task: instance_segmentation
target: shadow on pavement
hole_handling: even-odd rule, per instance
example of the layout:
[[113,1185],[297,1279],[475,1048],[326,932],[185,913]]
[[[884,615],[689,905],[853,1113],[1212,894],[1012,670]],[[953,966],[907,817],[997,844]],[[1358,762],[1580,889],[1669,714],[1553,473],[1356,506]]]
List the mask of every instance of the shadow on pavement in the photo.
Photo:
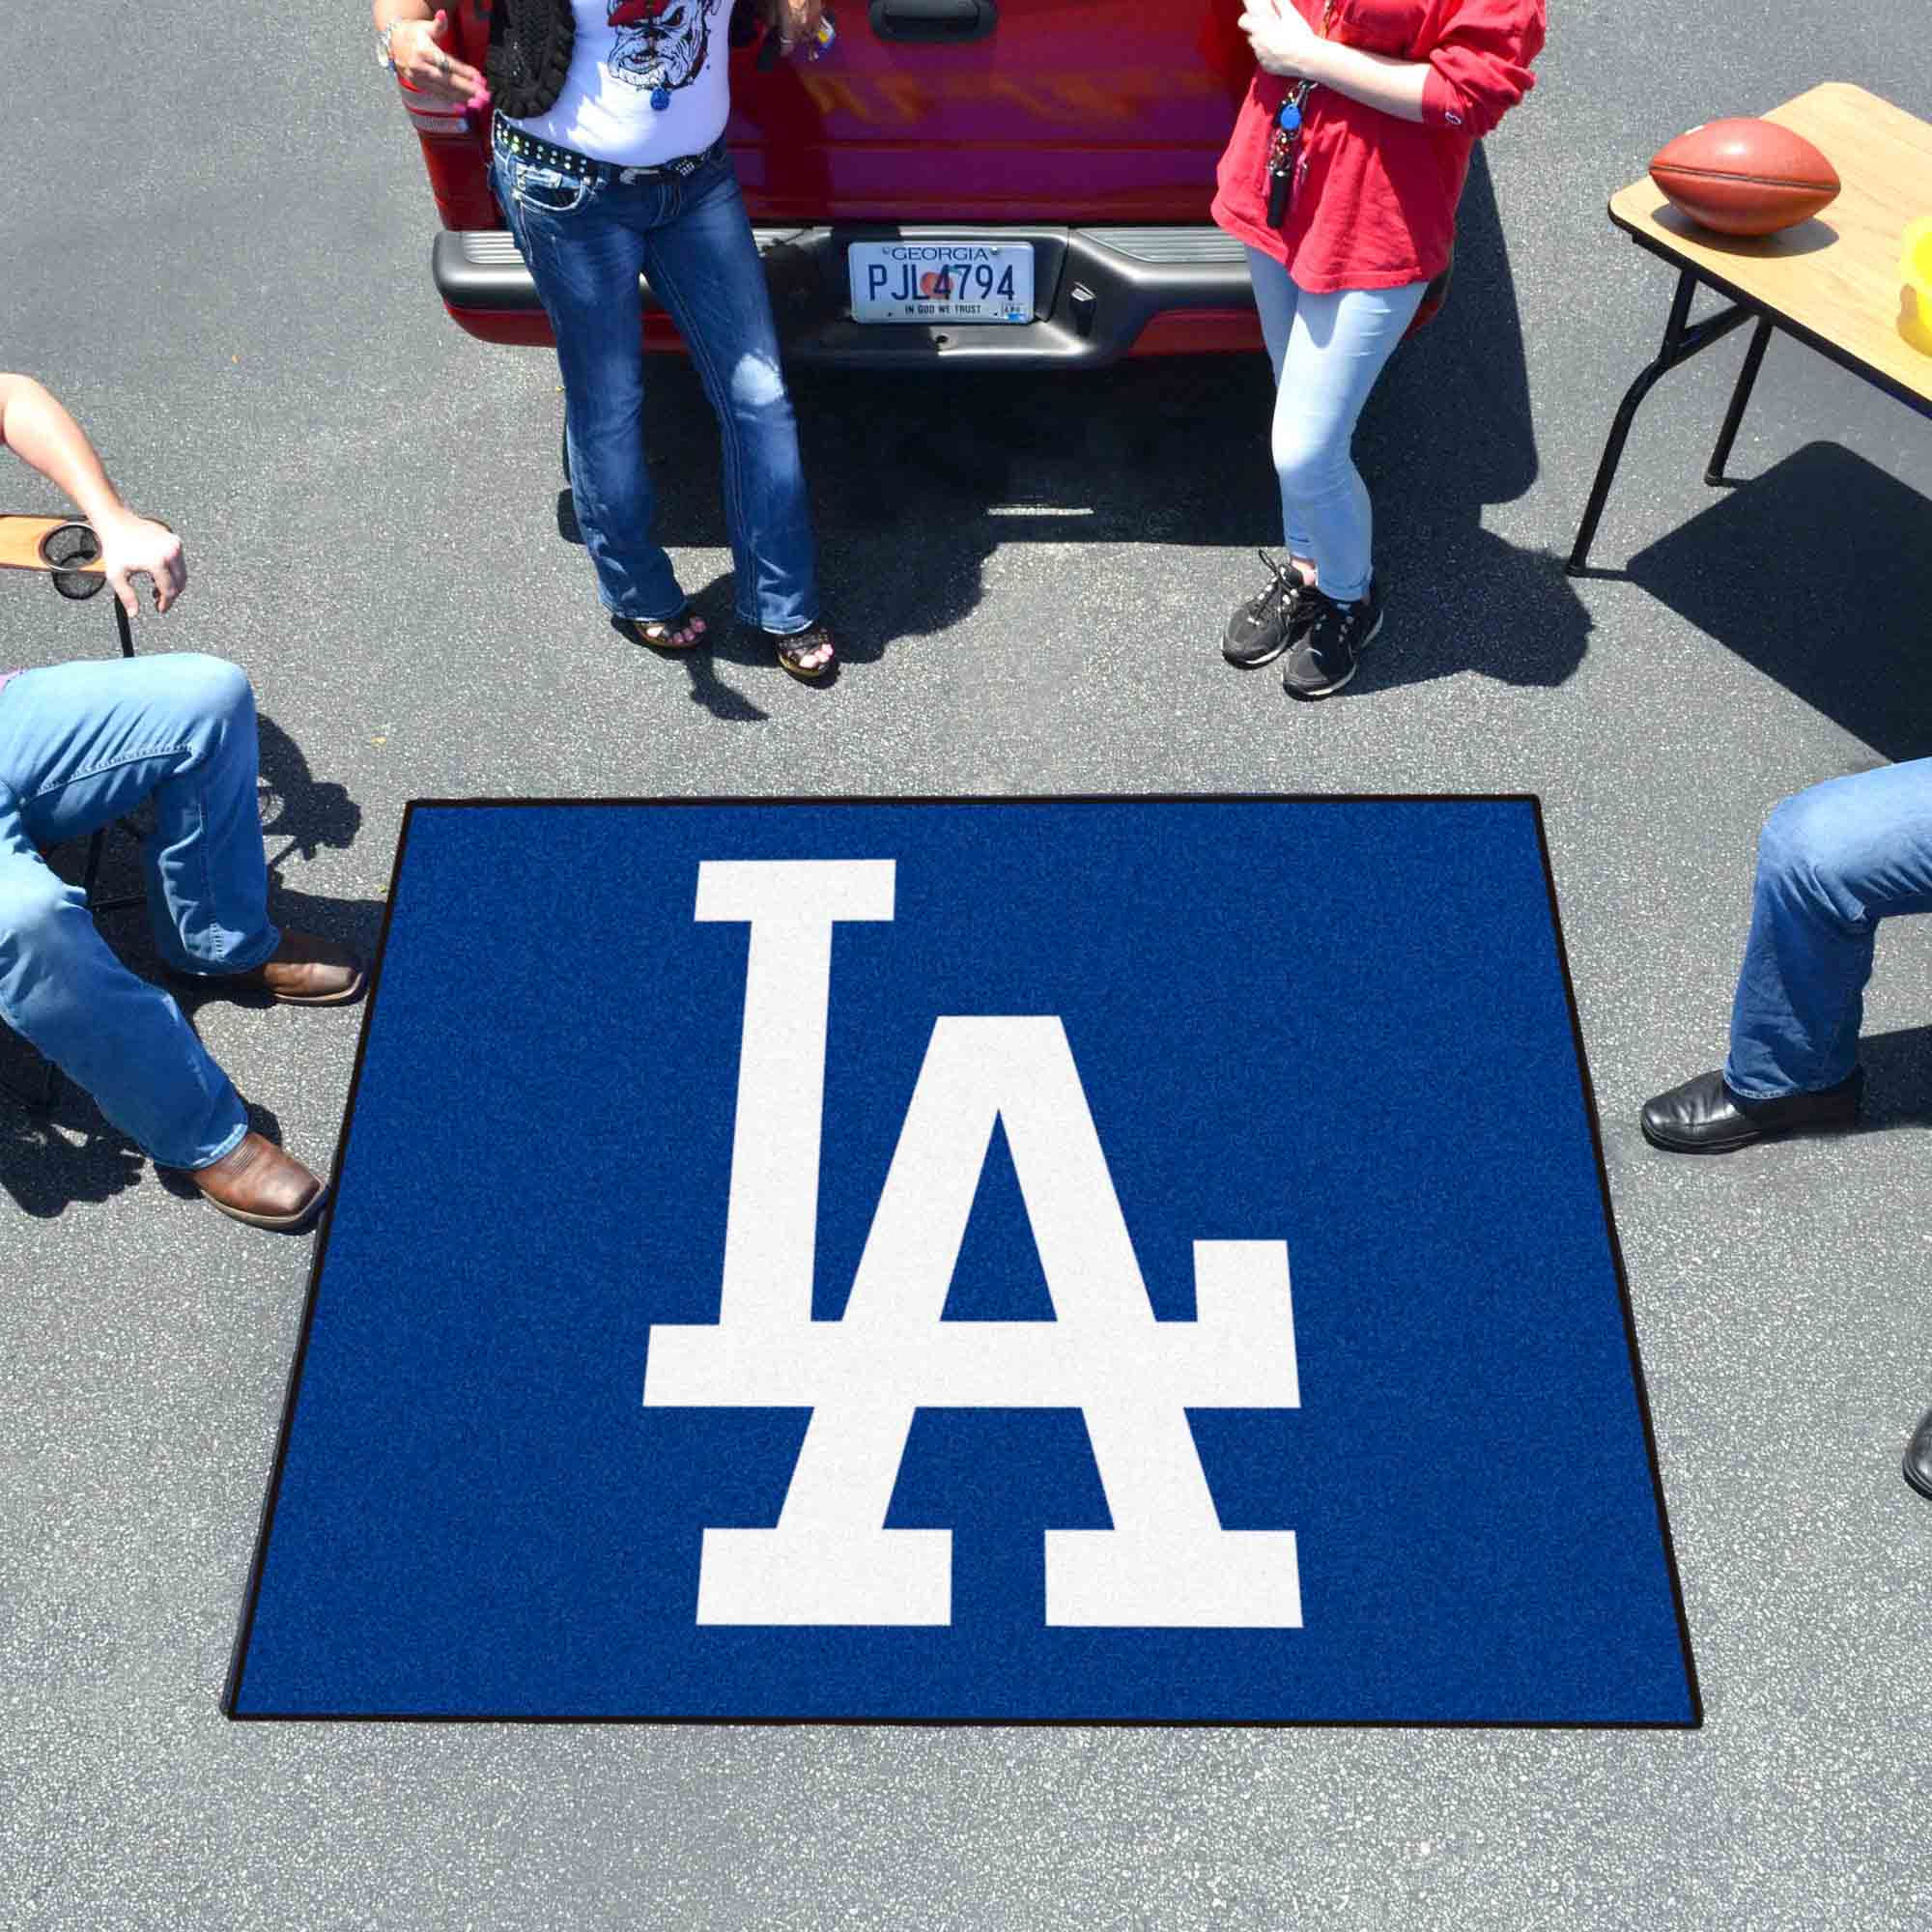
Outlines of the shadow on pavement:
[[[312,862],[323,848],[347,850],[354,843],[361,826],[362,812],[342,784],[316,780],[304,754],[293,739],[270,718],[258,715],[260,771],[258,789],[264,838],[270,843],[270,867],[273,872],[293,854]],[[277,837],[289,840],[278,853],[273,849]]]
[[[143,1181],[148,1161],[138,1149],[101,1122],[89,1101],[68,1090],[54,1118],[31,1113],[5,1095],[0,1095],[0,1191],[26,1214],[37,1219],[52,1219],[75,1202],[99,1203]],[[31,1084],[39,1080],[39,1065],[11,1035],[0,1037],[0,1078]]]
[[[876,663],[895,642],[942,634],[971,613],[983,596],[985,560],[1007,543],[1141,543],[1237,546],[1273,541],[1265,437],[1269,403],[1265,364],[1256,355],[1132,364],[1085,374],[991,375],[962,370],[916,375],[805,369],[790,374],[819,545],[819,574],[845,662]],[[646,436],[660,506],[659,536],[670,549],[725,548],[716,423],[689,367],[668,359],[650,363]],[[758,639],[734,635],[728,578],[702,588],[687,585],[713,628],[714,649],[724,662],[765,667],[770,654]],[[557,527],[565,541],[582,541],[567,491],[558,499]],[[1230,487],[1230,452],[1245,453],[1242,488]]]
[[1401,649],[1371,652],[1344,697],[1472,670],[1515,685],[1555,687],[1574,674],[1587,651],[1591,621],[1556,553],[1512,546],[1483,527],[1483,509],[1520,497],[1539,476],[1520,305],[1490,173],[1479,145],[1460,210],[1455,272],[1447,302],[1438,317],[1399,349],[1368,403],[1354,449],[1375,508],[1377,566],[1389,601],[1388,636]]
[[1639,553],[1628,566],[1628,579],[1892,762],[1932,754],[1932,677],[1928,677],[1927,611],[1932,610],[1932,543],[1927,542],[1928,507],[1924,497],[1856,454],[1834,443],[1814,441],[1752,480],[1728,490],[1708,509]]
[[[1279,545],[1279,502],[1267,446],[1273,394],[1264,357],[1251,355],[1150,359],[1087,373],[992,374],[956,369],[902,375],[804,368],[789,373],[821,549],[821,577],[846,662],[874,663],[895,642],[946,633],[980,603],[986,559],[1008,544],[1115,543],[1223,549]],[[1515,548],[1482,529],[1483,507],[1519,497],[1537,477],[1520,318],[1491,179],[1479,149],[1461,210],[1456,280],[1443,314],[1399,351],[1367,409],[1355,451],[1376,501],[1378,565],[1390,586],[1404,651],[1369,661],[1356,690],[1475,670],[1518,684],[1555,686],[1573,673],[1585,652],[1590,620],[1555,556]],[[659,535],[671,548],[724,548],[718,429],[693,371],[681,358],[651,361],[646,395],[646,441],[660,502]],[[763,664],[756,640],[728,640],[729,597],[715,583],[701,604],[725,662]],[[581,542],[567,490],[558,501],[558,534]],[[724,717],[757,711],[720,687]]]
[[[53,1116],[31,1113],[11,1101],[0,1097],[0,1190],[33,1219],[54,1219],[75,1203],[99,1203],[150,1179],[185,1203],[201,1205],[200,1192],[182,1172],[151,1166],[142,1150],[101,1119],[87,1095],[67,1082]],[[279,1146],[283,1140],[278,1117],[269,1108],[244,1098],[249,1126]],[[2,1070],[12,1077],[15,1070],[11,1059]]]
[[1932,1128],[1932,1025],[1861,1037],[1858,1053],[1866,1074],[1866,1087],[1861,1124],[1874,1130],[1911,1126]]

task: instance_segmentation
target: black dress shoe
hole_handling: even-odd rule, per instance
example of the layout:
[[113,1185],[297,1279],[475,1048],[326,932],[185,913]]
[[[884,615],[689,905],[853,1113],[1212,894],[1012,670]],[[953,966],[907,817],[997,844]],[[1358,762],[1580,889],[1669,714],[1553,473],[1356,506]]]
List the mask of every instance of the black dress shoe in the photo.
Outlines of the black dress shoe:
[[1902,1467],[1904,1476],[1909,1485],[1922,1495],[1932,1499],[1932,1409],[1928,1409],[1918,1422],[1907,1445]]
[[1702,1074],[1651,1100],[1642,1110],[1640,1122],[1645,1138],[1658,1147],[1672,1151],[1718,1152],[1739,1149],[1769,1135],[1798,1128],[1849,1125],[1857,1120],[1863,1080],[1862,1068],[1855,1068],[1847,1078],[1830,1089],[1765,1100],[1741,1098],[1728,1088],[1719,1069]]

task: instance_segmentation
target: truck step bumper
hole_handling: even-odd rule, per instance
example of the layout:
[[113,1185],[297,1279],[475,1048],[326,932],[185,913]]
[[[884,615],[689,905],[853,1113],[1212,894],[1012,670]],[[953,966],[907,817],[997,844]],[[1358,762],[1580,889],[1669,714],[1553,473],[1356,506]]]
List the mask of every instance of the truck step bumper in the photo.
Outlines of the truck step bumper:
[[[787,361],[892,369],[967,363],[1013,369],[1103,365],[1153,347],[1164,353],[1259,346],[1245,250],[1216,227],[1090,227],[851,224],[835,227],[760,227],[753,232],[766,267]],[[1029,324],[857,324],[850,318],[846,244],[865,241],[1029,242],[1035,247],[1036,318]],[[432,267],[437,290],[459,327],[486,341],[531,344],[552,340],[531,278],[507,230],[445,231],[436,236]],[[662,307],[640,277],[646,316],[662,318]],[[646,338],[657,339],[665,325],[646,322]]]

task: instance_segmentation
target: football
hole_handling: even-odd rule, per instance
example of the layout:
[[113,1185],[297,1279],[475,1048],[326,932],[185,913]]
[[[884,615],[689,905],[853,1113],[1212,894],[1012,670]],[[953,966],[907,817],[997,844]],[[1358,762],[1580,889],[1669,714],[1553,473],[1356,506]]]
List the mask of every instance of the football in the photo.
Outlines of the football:
[[1836,197],[1842,184],[1829,159],[1811,143],[1786,128],[1763,119],[1730,118],[1705,124],[1675,138],[1656,155],[1648,171],[1657,186],[1681,213],[1703,227],[1730,234],[1752,236],[1776,233],[1813,216]]

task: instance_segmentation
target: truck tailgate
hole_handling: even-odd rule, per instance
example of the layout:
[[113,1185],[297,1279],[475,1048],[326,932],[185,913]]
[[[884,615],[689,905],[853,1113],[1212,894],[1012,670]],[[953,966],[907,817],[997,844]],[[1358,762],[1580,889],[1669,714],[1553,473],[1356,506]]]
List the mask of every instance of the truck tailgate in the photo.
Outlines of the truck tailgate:
[[[749,46],[733,54],[729,138],[790,360],[911,368],[946,361],[1025,368],[1103,364],[1123,355],[1252,348],[1259,342],[1243,249],[1208,222],[1215,166],[1254,64],[1231,0],[834,0],[838,39],[821,59],[760,64]],[[409,101],[444,227],[433,249],[434,281],[452,318],[480,340],[535,345],[551,340],[548,321],[486,181],[488,116]],[[1010,313],[965,313],[941,264],[986,264]],[[467,59],[482,61],[490,0],[457,0],[458,41]],[[674,347],[676,334],[646,287],[645,346]]]
[[795,58],[762,72],[745,62],[734,75],[733,144],[753,218],[776,221],[914,220],[1203,222],[1215,167],[1253,63],[1228,0],[844,0],[834,8],[838,39],[819,62]]

